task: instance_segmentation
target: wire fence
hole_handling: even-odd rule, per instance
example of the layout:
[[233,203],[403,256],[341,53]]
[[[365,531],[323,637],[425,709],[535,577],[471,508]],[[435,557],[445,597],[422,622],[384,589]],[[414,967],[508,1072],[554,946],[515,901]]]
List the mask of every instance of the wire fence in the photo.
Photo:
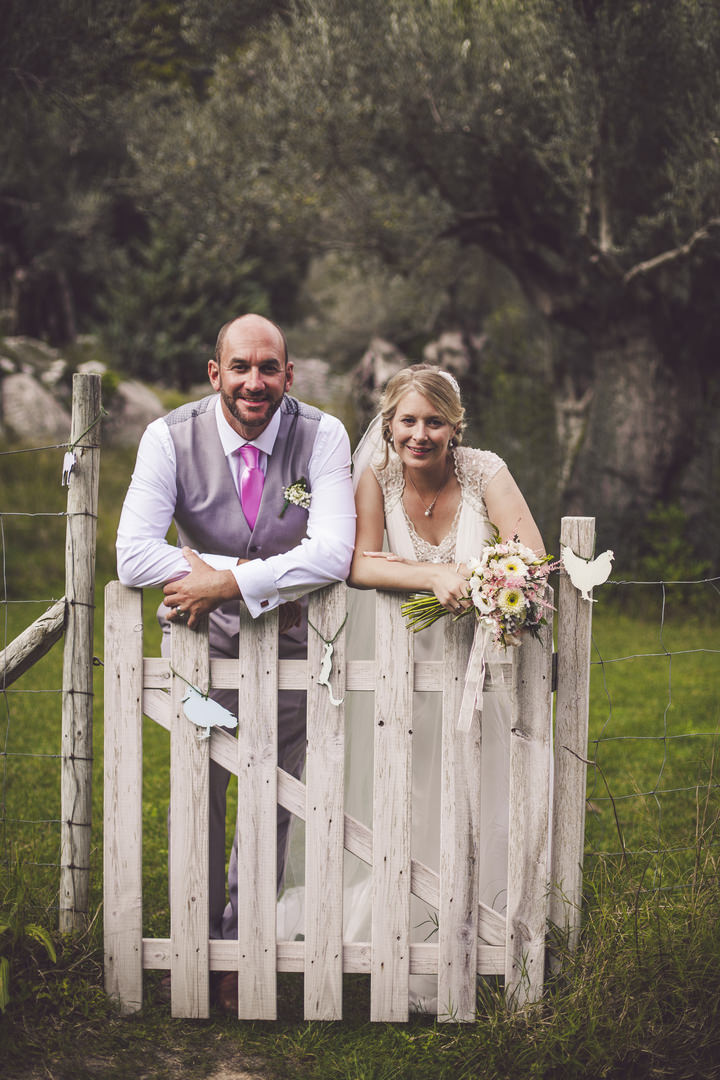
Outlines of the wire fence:
[[[60,742],[62,695],[62,648],[58,646],[13,685],[7,686],[5,665],[0,665],[2,743],[0,785],[0,864],[8,879],[19,870],[57,904],[60,863],[61,814],[60,809]],[[67,518],[66,493],[61,484],[62,466],[67,443],[0,451],[0,554],[1,592],[0,651],[4,649],[46,609],[64,594],[64,547]]]
[[692,887],[717,854],[720,835],[716,827],[720,810],[720,784],[716,765],[720,724],[720,577],[697,580],[667,581],[611,580],[600,592],[601,603],[607,597],[609,610],[596,620],[591,661],[591,694],[585,871],[601,860],[610,864],[636,886],[639,880],[644,888],[673,889]]
[[[0,827],[3,839],[2,859],[27,877],[30,866],[59,869],[51,895],[57,895],[61,930],[81,929],[87,916],[90,862],[93,714],[93,625],[100,442],[99,430],[102,414],[99,374],[73,374],[71,431],[68,444],[9,451],[2,455],[3,481],[0,514],[3,620],[3,649],[0,678],[5,717],[0,804]],[[46,587],[45,609],[36,619],[22,619],[29,603],[37,606],[37,581]],[[44,525],[51,520],[64,525],[64,536],[49,535]],[[48,787],[46,773],[51,762],[55,772],[53,787]],[[62,638],[62,649],[51,648]]]

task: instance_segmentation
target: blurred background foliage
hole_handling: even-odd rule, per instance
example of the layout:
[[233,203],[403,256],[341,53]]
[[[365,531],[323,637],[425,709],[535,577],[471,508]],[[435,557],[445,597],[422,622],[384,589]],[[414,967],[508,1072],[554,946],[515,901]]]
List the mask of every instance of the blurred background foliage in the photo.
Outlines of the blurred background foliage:
[[119,372],[185,389],[201,380],[218,325],[234,314],[252,308],[282,323],[296,355],[325,357],[337,373],[351,370],[375,335],[390,340],[411,360],[447,329],[461,333],[472,362],[462,378],[473,440],[505,455],[545,524],[568,512],[597,514],[600,544],[649,559],[647,536],[668,506],[683,516],[689,566],[716,560],[720,447],[717,425],[720,312],[715,294],[720,258],[720,10],[714,0],[481,0],[247,0],[4,0],[0,42],[0,333],[33,336],[64,347],[80,334],[96,333]]

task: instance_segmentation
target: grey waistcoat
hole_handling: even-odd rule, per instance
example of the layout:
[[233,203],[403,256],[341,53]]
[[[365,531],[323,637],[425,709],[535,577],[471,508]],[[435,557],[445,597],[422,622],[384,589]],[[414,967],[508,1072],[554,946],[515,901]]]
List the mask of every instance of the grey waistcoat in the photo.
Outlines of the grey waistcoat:
[[[280,407],[280,425],[272,454],[267,458],[267,469],[261,504],[255,526],[251,531],[243,513],[228,463],[219,438],[215,416],[216,394],[188,404],[172,412],[165,418],[175,448],[177,489],[175,517],[180,543],[204,552],[247,558],[265,558],[290,550],[306,536],[308,511],[294,505],[289,505],[283,514],[283,489],[303,477],[308,480],[309,463],[322,415],[320,411],[285,394]],[[228,634],[237,633],[237,602],[217,609],[212,618]],[[307,637],[304,626],[302,633],[295,631],[292,635],[297,641]]]

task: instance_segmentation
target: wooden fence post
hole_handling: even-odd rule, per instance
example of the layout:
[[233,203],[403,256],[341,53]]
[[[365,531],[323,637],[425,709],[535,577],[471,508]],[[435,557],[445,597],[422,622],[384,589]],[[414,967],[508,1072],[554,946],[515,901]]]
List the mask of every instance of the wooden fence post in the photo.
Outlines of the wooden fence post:
[[[582,894],[582,868],[584,847],[589,691],[592,603],[584,600],[565,573],[560,573],[558,611],[558,650],[555,737],[555,758],[550,921],[566,935],[570,948],[575,949],[580,931]],[[586,559],[592,558],[595,539],[595,518],[564,517],[561,524],[561,545],[570,547],[576,554]]]
[[64,933],[85,927],[88,911],[92,767],[93,640],[96,533],[100,447],[100,425],[101,405],[100,376],[96,374],[76,374],[73,378],[72,420],[70,444],[77,459],[68,480],[65,593],[67,601],[63,671],[61,767],[61,828],[59,926]]
[[513,712],[510,753],[510,811],[508,857],[508,891],[505,987],[507,999],[515,1008],[539,1000],[543,989],[547,914],[548,840],[550,801],[550,735],[552,719],[552,617],[541,629],[539,640],[528,637],[517,651],[513,668]]

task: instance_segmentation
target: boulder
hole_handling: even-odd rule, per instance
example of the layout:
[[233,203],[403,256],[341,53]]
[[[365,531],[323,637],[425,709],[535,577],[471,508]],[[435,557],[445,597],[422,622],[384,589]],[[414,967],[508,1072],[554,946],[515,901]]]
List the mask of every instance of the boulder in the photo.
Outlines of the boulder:
[[351,387],[358,433],[362,432],[377,411],[382,390],[392,376],[408,365],[409,361],[397,347],[381,338],[373,338],[361,359],[352,372]]
[[435,365],[453,374],[459,379],[466,375],[470,369],[472,360],[470,346],[479,353],[485,340],[484,336],[473,337],[469,343],[460,331],[449,331],[444,333],[435,341],[428,343],[423,350],[423,361]]
[[119,446],[137,446],[145,427],[153,420],[163,415],[168,411],[157,394],[143,384],[133,380],[120,382],[104,404],[107,412],[103,425],[103,442],[108,445]]
[[38,379],[23,370],[4,376],[0,385],[0,420],[5,436],[24,444],[63,443],[70,439],[71,421],[70,413]]

